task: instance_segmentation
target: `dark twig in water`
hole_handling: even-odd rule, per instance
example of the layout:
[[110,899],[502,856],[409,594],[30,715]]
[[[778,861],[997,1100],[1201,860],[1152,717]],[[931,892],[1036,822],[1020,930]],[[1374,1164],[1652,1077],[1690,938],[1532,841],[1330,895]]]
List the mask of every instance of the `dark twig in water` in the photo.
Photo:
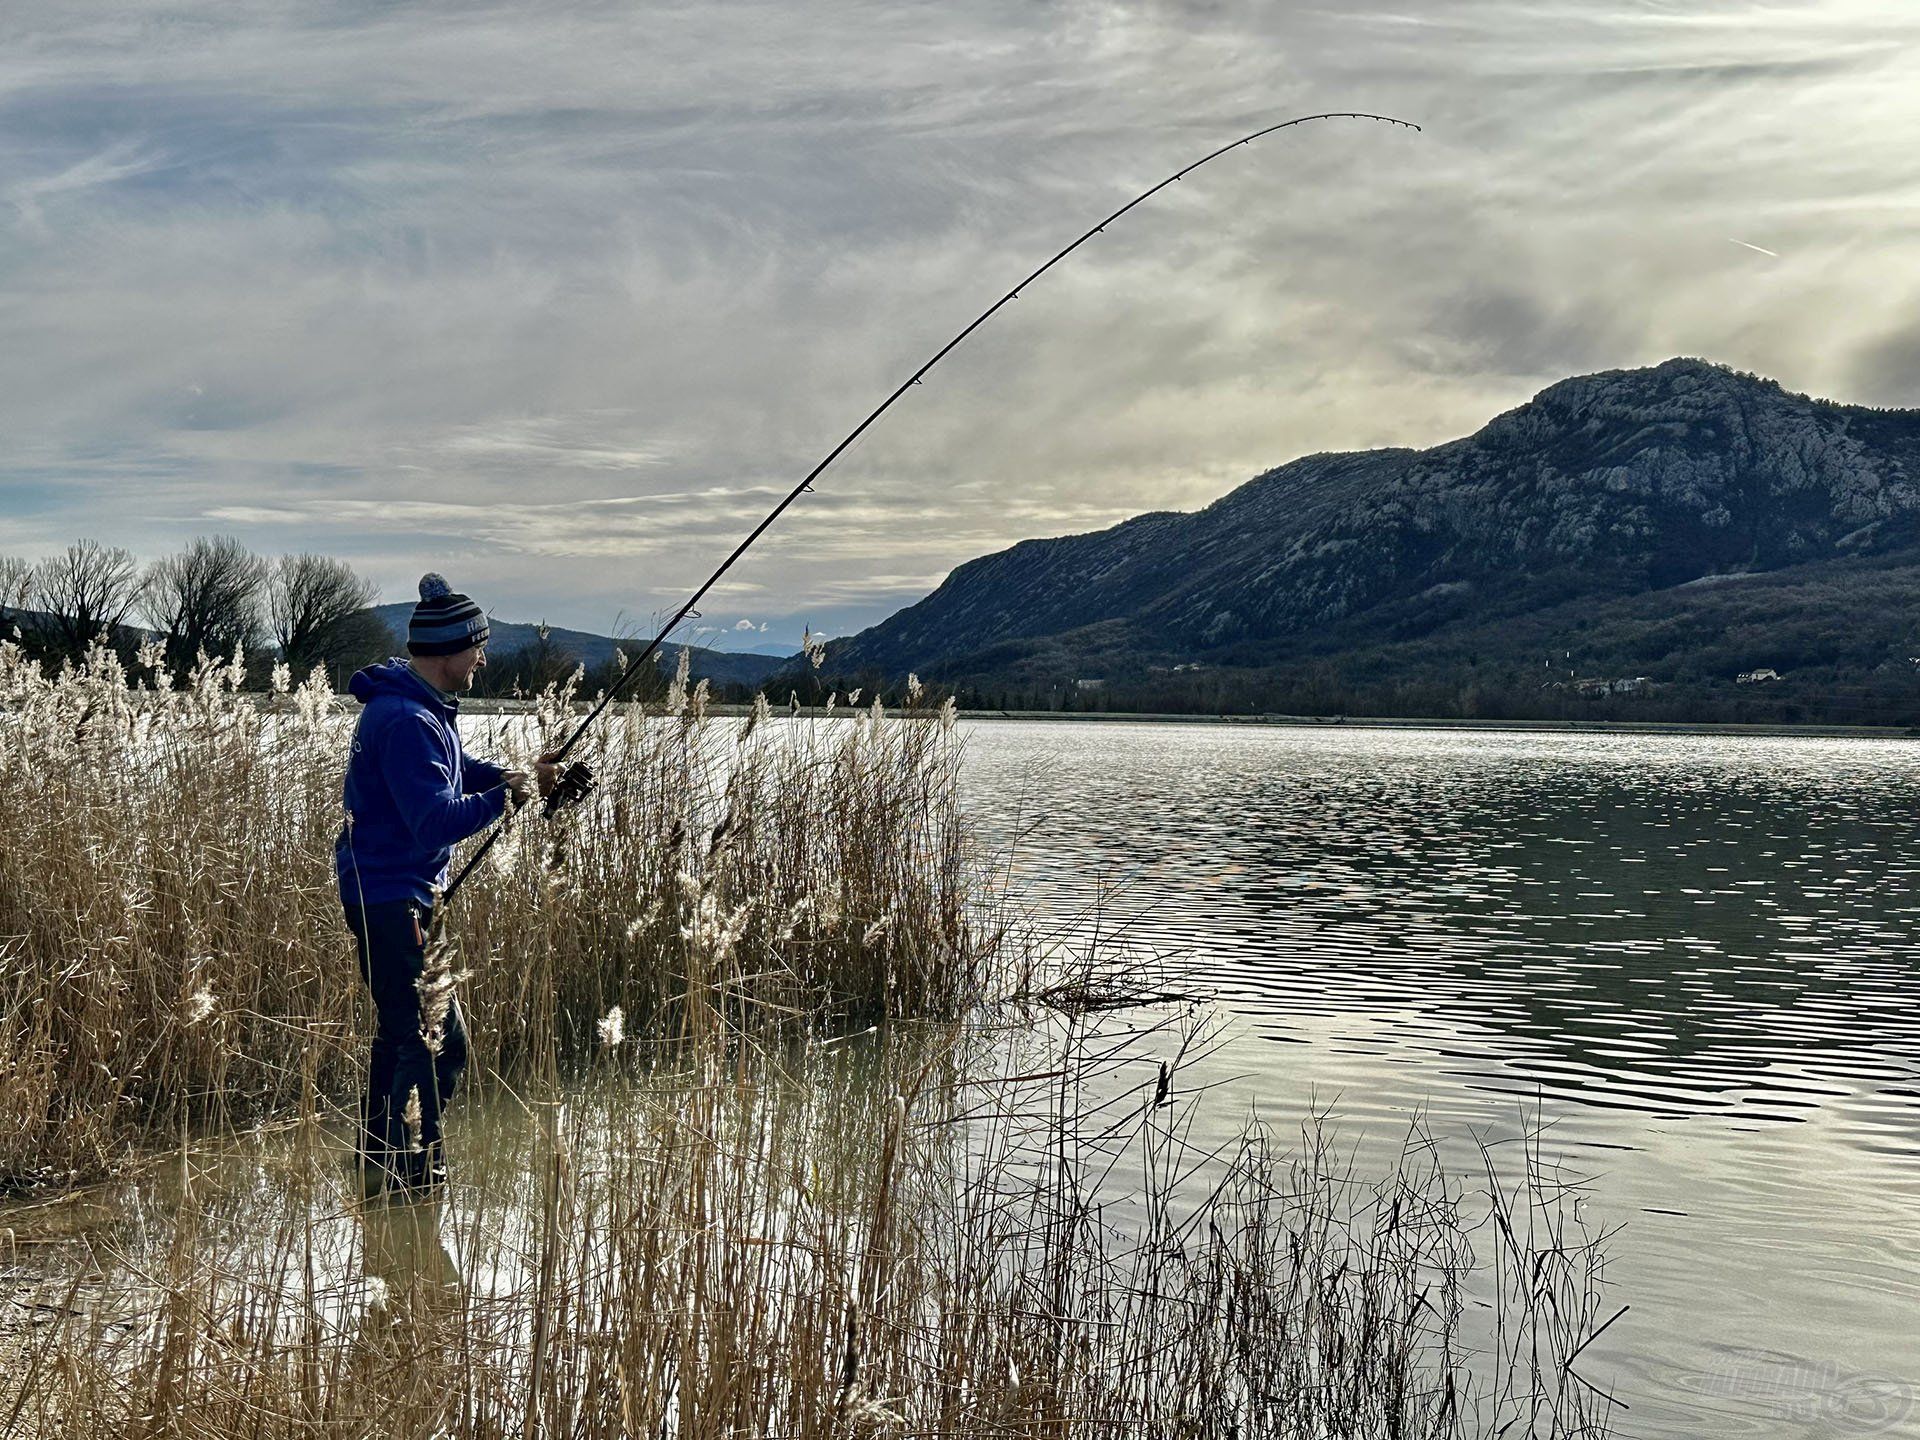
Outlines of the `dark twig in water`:
[[1186,1004],[1200,998],[1191,992],[1130,989],[1116,981],[1104,984],[1094,982],[1070,981],[1045,987],[1031,997],[1034,1001],[1068,1014],[1082,1014],[1164,1004]]

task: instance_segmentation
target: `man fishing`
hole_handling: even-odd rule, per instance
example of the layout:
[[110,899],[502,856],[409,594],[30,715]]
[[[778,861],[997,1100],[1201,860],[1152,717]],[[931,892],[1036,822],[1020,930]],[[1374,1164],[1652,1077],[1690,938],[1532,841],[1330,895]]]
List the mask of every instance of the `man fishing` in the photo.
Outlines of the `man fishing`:
[[[500,835],[498,828],[476,848],[450,884],[444,879],[451,845],[488,827],[528,794],[528,778],[465,756],[454,727],[457,699],[483,661],[487,627],[478,605],[428,574],[408,631],[411,661],[393,660],[355,674],[349,689],[365,703],[346,779],[347,823],[337,847],[342,899],[381,1018],[372,1056],[362,1139],[363,1175],[374,1181],[431,1187],[440,1177],[438,1116],[465,1060],[465,1038],[457,1008],[449,1011],[437,1048],[427,1043],[417,982],[424,969],[425,940],[436,896],[450,900]],[[556,766],[649,664],[671,633],[692,615],[707,593],[828,467],[948,354],[1052,268],[1158,192],[1236,148],[1298,125],[1334,119],[1368,120],[1419,131],[1413,123],[1363,112],[1324,112],[1269,125],[1206,154],[1142,192],[1052,256],[950,339],[834,447],[737,546],[619,676],[561,745],[537,761],[533,782],[552,807],[585,794],[594,781],[577,763],[560,776]]]
[[345,822],[336,845],[336,869],[345,916],[378,1014],[356,1154],[364,1195],[431,1193],[445,1180],[439,1116],[456,1087],[467,1057],[467,1038],[459,1007],[449,996],[424,1008],[420,984],[436,898],[443,891],[451,848],[539,793],[552,806],[586,793],[592,778],[582,765],[561,776],[553,754],[540,757],[532,777],[465,754],[456,725],[459,698],[486,662],[487,622],[478,604],[431,572],[423,578],[408,630],[408,658],[395,658],[355,673],[349,692],[363,704],[344,781]]

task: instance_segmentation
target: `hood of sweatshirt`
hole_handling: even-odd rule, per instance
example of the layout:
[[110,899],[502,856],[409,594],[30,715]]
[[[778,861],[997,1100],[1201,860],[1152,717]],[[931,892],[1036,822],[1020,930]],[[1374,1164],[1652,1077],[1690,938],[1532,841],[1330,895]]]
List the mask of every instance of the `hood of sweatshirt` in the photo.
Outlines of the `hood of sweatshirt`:
[[450,717],[457,713],[458,701],[446,698],[414,671],[405,657],[395,657],[355,672],[348,681],[348,691],[356,699],[365,704],[382,695],[396,695],[421,703],[432,704]]

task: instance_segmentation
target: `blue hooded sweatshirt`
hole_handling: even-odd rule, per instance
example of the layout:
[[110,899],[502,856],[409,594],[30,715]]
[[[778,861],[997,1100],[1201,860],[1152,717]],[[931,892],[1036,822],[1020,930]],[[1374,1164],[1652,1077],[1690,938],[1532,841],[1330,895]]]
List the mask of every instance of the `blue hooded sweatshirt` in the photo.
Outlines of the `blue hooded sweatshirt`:
[[503,769],[464,754],[456,728],[457,700],[444,696],[416,674],[402,657],[357,671],[349,682],[349,692],[363,703],[343,786],[347,819],[336,844],[336,869],[343,901],[353,906],[411,899],[430,906],[444,882],[452,845],[494,824],[504,813],[508,796]]

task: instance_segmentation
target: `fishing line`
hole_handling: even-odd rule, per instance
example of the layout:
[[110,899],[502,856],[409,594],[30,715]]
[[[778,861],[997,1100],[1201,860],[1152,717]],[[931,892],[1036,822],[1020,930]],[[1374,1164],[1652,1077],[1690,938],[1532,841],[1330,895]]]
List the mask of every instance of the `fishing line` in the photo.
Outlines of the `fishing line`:
[[[675,629],[683,623],[709,591],[802,494],[898,400],[942,360],[1025,289],[1091,239],[1156,194],[1219,157],[1279,131],[1314,122],[1342,119],[1370,121],[1420,132],[1420,125],[1390,116],[1363,112],[1323,112],[1294,118],[1259,129],[1197,159],[1141,193],[1088,229],[1017,283],[938,350],[895,389],[827,454],[773,509],[725,559],[645,648],[629,660],[623,672],[555,752],[555,762],[565,759],[604,710],[629,686]],[[445,908],[502,833],[515,812],[509,811],[462,867],[435,907],[437,916],[445,914]]]

